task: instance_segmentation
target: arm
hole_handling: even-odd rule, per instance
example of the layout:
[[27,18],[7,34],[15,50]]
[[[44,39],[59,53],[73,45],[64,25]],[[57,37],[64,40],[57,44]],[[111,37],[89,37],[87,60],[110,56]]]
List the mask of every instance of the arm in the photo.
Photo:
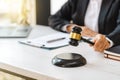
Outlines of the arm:
[[73,9],[75,5],[74,4],[78,1],[76,0],[68,0],[68,2],[64,4],[60,10],[54,15],[50,16],[48,20],[49,21],[49,25],[54,29],[58,30],[59,31],[63,31],[62,28],[64,25],[70,24],[71,19],[73,11]]
[[[117,24],[115,30],[114,28],[113,32],[109,33],[111,34],[106,35],[107,38],[108,38],[114,43],[113,47],[114,46],[120,45],[120,8],[119,6],[119,11],[117,21],[116,19]],[[104,50],[109,48],[109,44],[107,39],[106,40],[105,37],[106,36],[101,35],[97,35],[94,39],[95,45],[93,46],[96,51],[98,51],[103,52]],[[102,43],[102,44],[101,45],[101,43]]]
[[[72,28],[77,25],[78,26],[80,25],[74,24],[72,24],[70,23],[72,19],[72,17],[76,11],[77,4],[79,0],[68,0],[68,2],[64,5],[63,6],[55,15],[50,16],[48,20],[49,24],[53,29],[64,32],[71,32]],[[97,33],[90,29],[84,26],[79,26],[81,27],[83,31],[82,30],[82,35],[85,36],[91,36],[92,37],[96,35]]]
[[113,41],[114,45],[114,46],[119,45],[120,45],[120,10],[119,8],[119,13],[117,21],[117,26],[113,32],[106,36],[109,38],[109,39]]

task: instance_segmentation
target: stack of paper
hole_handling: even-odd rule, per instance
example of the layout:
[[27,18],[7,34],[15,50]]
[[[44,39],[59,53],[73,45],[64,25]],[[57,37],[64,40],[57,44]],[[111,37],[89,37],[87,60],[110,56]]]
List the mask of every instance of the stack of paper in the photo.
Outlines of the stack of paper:
[[37,47],[43,48],[52,49],[64,46],[69,45],[69,34],[65,33],[55,33],[57,34],[53,34],[41,37],[34,39],[30,39],[22,41],[19,41],[20,43],[32,46]]

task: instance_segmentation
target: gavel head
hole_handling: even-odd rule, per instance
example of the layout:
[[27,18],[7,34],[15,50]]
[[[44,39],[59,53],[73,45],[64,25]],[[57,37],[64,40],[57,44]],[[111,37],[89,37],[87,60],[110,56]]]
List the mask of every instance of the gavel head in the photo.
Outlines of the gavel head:
[[70,40],[69,44],[73,46],[78,46],[79,43],[77,42],[81,40],[81,33],[79,33],[83,30],[81,28],[76,26],[76,27],[73,28],[71,33],[70,34]]

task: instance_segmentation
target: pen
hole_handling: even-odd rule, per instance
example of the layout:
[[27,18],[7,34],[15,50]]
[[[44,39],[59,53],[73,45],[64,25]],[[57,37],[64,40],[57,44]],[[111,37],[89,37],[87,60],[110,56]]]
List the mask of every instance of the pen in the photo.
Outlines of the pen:
[[59,38],[47,41],[47,43],[50,43],[58,41],[65,39],[65,37],[61,37],[63,38]]

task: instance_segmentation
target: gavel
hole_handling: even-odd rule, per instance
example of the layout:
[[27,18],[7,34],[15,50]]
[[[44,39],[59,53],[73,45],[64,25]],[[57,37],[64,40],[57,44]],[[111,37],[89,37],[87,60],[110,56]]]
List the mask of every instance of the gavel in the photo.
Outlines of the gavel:
[[93,42],[86,39],[81,36],[81,31],[83,30],[79,27],[75,26],[72,30],[70,34],[70,40],[69,44],[73,46],[78,46],[80,40],[81,42],[81,40],[92,45],[94,45],[94,43]]
[[[87,60],[81,55],[77,53],[73,53],[75,52],[71,53],[62,53],[55,56],[52,60],[52,64],[53,64],[60,67],[68,67],[66,68],[71,67],[76,67],[85,65],[87,62]],[[73,46],[78,46],[80,40],[84,40],[83,41],[88,43],[94,45],[94,43],[86,39],[85,39],[82,37],[80,32],[83,30],[81,28],[76,26],[76,27],[73,28],[71,33],[70,34],[70,40],[69,44]]]

